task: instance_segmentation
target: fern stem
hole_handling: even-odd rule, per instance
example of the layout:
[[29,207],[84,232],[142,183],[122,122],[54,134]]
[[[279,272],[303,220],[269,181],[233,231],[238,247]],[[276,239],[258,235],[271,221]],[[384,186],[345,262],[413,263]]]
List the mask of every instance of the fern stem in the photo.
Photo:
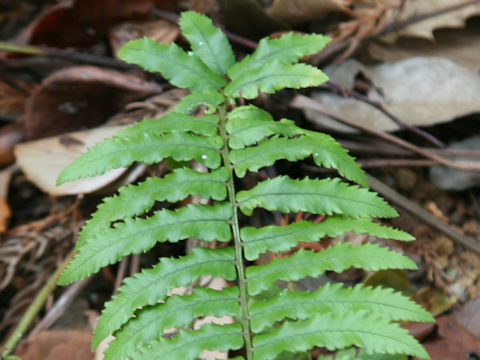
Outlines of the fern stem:
[[227,117],[226,102],[219,107],[219,114],[220,122],[219,127],[220,135],[224,141],[224,145],[221,151],[223,162],[229,173],[229,178],[227,182],[228,196],[230,202],[233,208],[233,213],[231,225],[233,234],[235,253],[236,253],[235,264],[237,270],[239,291],[240,293],[240,313],[242,328],[242,333],[245,343],[247,360],[252,360],[253,350],[250,334],[250,321],[248,309],[247,282],[244,269],[243,258],[243,252],[240,234],[236,202],[233,169],[229,160],[228,140],[225,128]]

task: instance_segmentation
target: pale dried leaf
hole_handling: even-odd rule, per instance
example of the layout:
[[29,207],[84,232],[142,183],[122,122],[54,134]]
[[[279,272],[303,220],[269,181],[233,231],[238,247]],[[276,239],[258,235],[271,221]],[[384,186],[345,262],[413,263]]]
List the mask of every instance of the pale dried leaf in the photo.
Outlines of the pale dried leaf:
[[64,184],[60,186],[56,186],[56,180],[61,171],[89,147],[111,136],[117,131],[125,127],[123,126],[105,126],[85,131],[75,132],[58,136],[35,141],[20,144],[15,147],[14,151],[17,163],[29,180],[45,192],[55,196],[76,194],[93,192],[103,187],[120,177],[126,170],[125,168],[115,169],[96,177],[83,179]]
[[[373,84],[367,94],[368,98],[378,102],[398,118],[408,124],[418,126],[428,126],[449,121],[455,118],[476,112],[480,112],[480,76],[473,72],[454,63],[447,59],[432,57],[416,57],[392,63],[387,63],[374,66],[366,66],[354,60],[350,60],[338,65],[333,65],[324,69],[330,79],[352,90],[356,76],[361,74]],[[358,123],[380,130],[390,131],[397,130],[398,126],[384,114],[370,105],[355,99],[325,92],[313,94],[315,99],[331,111]],[[310,110],[306,110],[306,114],[309,119],[322,125],[340,131],[354,132],[354,130],[320,113]]]
[[[457,169],[447,168],[443,166],[435,166],[430,169],[430,180],[437,186],[445,190],[452,190],[459,191],[480,185],[480,173],[472,171],[462,171]],[[480,151],[480,136],[474,136],[452,144],[447,149],[456,150],[473,150]],[[453,160],[467,160],[474,161],[479,159],[470,158],[463,156],[459,156],[455,157],[449,157]]]

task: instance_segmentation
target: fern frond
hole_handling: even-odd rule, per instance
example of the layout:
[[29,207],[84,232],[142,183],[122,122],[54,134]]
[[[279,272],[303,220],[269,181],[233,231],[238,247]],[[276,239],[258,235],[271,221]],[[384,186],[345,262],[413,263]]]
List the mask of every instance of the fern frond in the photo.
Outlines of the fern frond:
[[251,215],[254,208],[261,207],[271,211],[277,210],[284,213],[301,211],[319,214],[339,214],[349,217],[361,218],[374,217],[393,217],[399,214],[382,199],[377,194],[356,186],[350,186],[342,182],[337,178],[332,179],[328,178],[320,180],[307,178],[300,180],[295,180],[285,176],[278,177],[260,182],[253,189],[239,192],[236,198],[242,212],[247,215]]
[[349,312],[338,314],[325,314],[317,315],[309,320],[300,322],[287,322],[278,328],[266,333],[255,336],[253,342],[255,350],[253,359],[258,360],[268,360],[273,359],[284,350],[295,352],[306,351],[315,346],[324,347],[330,350],[336,350],[354,345],[363,348],[367,353],[398,354],[405,354],[415,356],[424,359],[429,359],[428,355],[421,345],[404,329],[395,323],[390,323],[388,319],[384,319],[361,311],[359,312]]
[[269,113],[253,105],[246,105],[233,109],[228,116],[228,121],[226,125],[226,129],[229,135],[229,146],[233,149],[240,149],[253,144],[271,135],[276,134],[287,136],[293,136],[305,133],[305,131],[295,125],[293,121],[285,119],[275,122]]
[[259,91],[269,94],[285,88],[293,88],[295,89],[312,86],[318,86],[327,81],[328,77],[320,70],[312,66],[304,64],[295,64],[293,65],[275,60],[257,68],[253,69],[243,74],[236,78],[225,87],[224,94],[234,99],[240,97],[247,99],[253,99],[258,97]]
[[229,221],[232,214],[232,208],[229,202],[220,202],[213,205],[205,205],[191,204],[174,211],[165,209],[157,212],[147,219],[137,218],[133,219],[128,218],[123,222],[115,224],[113,228],[108,228],[98,235],[87,240],[86,244],[79,248],[79,251],[61,277],[60,282],[72,282],[87,277],[105,266],[118,262],[125,256],[131,254],[137,254],[148,251],[158,242],[175,242],[191,237],[204,241],[211,241],[216,240],[224,242],[229,241],[231,237],[231,233]]
[[145,133],[126,138],[112,138],[96,145],[80,156],[61,173],[57,180],[58,185],[81,178],[99,175],[111,169],[129,166],[135,162],[142,162],[148,164],[156,163],[167,157],[171,157],[177,161],[186,161],[194,159],[208,167],[214,169],[220,166],[221,159],[219,150],[223,142],[219,136],[206,138],[182,132],[173,132],[161,135]]
[[225,75],[235,62],[234,54],[230,44],[224,33],[218,28],[213,25],[210,19],[195,12],[191,11],[183,12],[179,22],[182,33],[187,39],[191,45],[193,52],[213,71],[220,75]]
[[211,114],[215,112],[218,105],[222,104],[224,101],[224,97],[217,91],[210,91],[208,92],[203,92],[193,93],[185,96],[174,106],[173,110],[178,113],[185,114],[189,114],[199,106],[207,106],[206,114]]
[[111,227],[113,222],[127,218],[141,215],[150,210],[155,202],[166,201],[173,203],[180,201],[191,195],[198,195],[206,199],[225,200],[227,191],[225,183],[229,175],[227,170],[223,167],[208,173],[201,173],[189,168],[179,168],[162,178],[149,178],[137,185],[130,185],[120,188],[117,195],[105,198],[91,218],[82,229],[78,237],[76,245],[77,250],[81,248],[89,238],[96,237],[104,230]]
[[180,330],[178,335],[171,339],[163,338],[157,341],[150,343],[149,346],[141,349],[141,356],[132,359],[151,360],[170,360],[174,359],[191,360],[196,359],[204,350],[213,350],[224,351],[240,349],[243,345],[243,341],[241,325],[236,323],[224,325],[206,324],[198,330],[194,330],[188,331]]
[[248,227],[241,228],[241,237],[243,241],[246,258],[251,261],[257,259],[259,255],[267,251],[276,252],[284,252],[289,250],[298,245],[299,241],[306,242],[315,242],[325,236],[335,237],[340,235],[347,231],[351,231],[356,234],[367,233],[381,238],[405,241],[411,241],[415,239],[409,234],[399,230],[380,225],[368,219],[344,219],[340,217],[329,217],[321,223],[313,223],[309,221],[301,221],[284,226],[268,226],[260,228]]
[[321,275],[327,271],[341,272],[351,267],[361,268],[368,271],[375,271],[383,269],[397,269],[401,268],[410,269],[417,269],[416,264],[409,258],[399,253],[374,244],[367,244],[354,246],[350,243],[339,243],[319,252],[315,252],[301,249],[287,258],[278,258],[265,265],[253,266],[248,267],[246,271],[246,276],[248,280],[248,291],[250,295],[256,295],[268,288],[268,286],[278,280],[293,281],[299,280],[307,276],[316,277]]
[[217,135],[217,123],[219,122],[219,118],[215,115],[193,116],[171,112],[166,115],[158,119],[144,119],[138,122],[129,128],[123,129],[114,134],[114,137],[126,137],[135,136],[146,132],[150,132],[160,134],[172,131],[191,132],[199,135],[212,136]]
[[196,288],[192,295],[178,296],[169,297],[164,304],[158,304],[144,308],[136,313],[134,318],[132,318],[119,330],[115,334],[115,339],[110,343],[105,353],[105,360],[115,360],[129,358],[133,356],[138,348],[138,344],[147,344],[152,341],[159,338],[165,330],[172,328],[179,328],[188,325],[196,318],[209,315],[218,317],[227,316],[236,316],[239,312],[238,298],[239,292],[237,287],[230,287],[219,291],[206,288]]
[[234,66],[229,70],[228,75],[231,79],[235,79],[252,69],[257,68],[273,60],[278,60],[290,63],[296,62],[303,57],[307,55],[315,54],[325,47],[331,39],[322,35],[314,34],[304,34],[288,33],[274,39],[266,38],[261,39],[255,51]]
[[273,325],[276,321],[281,321],[287,318],[305,320],[310,318],[316,314],[330,313],[335,314],[341,314],[346,312],[363,310],[389,320],[415,321],[424,322],[435,321],[432,316],[420,306],[401,294],[390,289],[365,287],[359,284],[352,288],[344,288],[342,284],[327,284],[314,292],[295,292],[285,291],[275,298],[261,302],[255,302],[250,305],[251,325],[253,332],[258,333]]
[[[330,136],[301,128],[289,119],[274,120],[269,113],[253,105],[240,105],[262,93],[269,94],[281,89],[317,86],[328,80],[327,76],[314,66],[299,62],[303,57],[319,51],[331,40],[321,35],[285,34],[275,39],[262,39],[254,52],[235,65],[234,54],[225,34],[203,15],[188,10],[180,16],[180,30],[192,47],[188,53],[175,44],[163,45],[146,38],[129,42],[118,52],[121,58],[146,70],[158,72],[173,85],[190,90],[192,94],[185,96],[170,113],[157,119],[145,119],[87,150],[58,177],[57,184],[99,174],[139,162],[177,167],[179,162],[191,169],[202,163],[209,172],[203,173],[185,168],[175,170],[162,178],[153,178],[119,189],[117,194],[105,200],[82,229],[76,246],[77,254],[58,282],[64,284],[83,278],[126,256],[147,251],[160,242],[178,242],[187,238],[210,242],[209,248],[193,247],[190,254],[176,258],[162,257],[156,265],[126,279],[101,314],[92,342],[93,349],[109,335],[116,336],[106,353],[106,360],[191,359],[204,356],[205,351],[228,351],[242,348],[245,358],[238,356],[233,360],[307,360],[313,355],[308,351],[315,346],[337,349],[361,347],[362,358],[382,360],[384,354],[428,356],[421,346],[394,322],[404,320],[431,321],[430,315],[405,297],[390,290],[361,286],[346,289],[339,285],[327,285],[313,292],[296,293],[280,289],[281,281],[294,282],[308,276],[315,277],[328,271],[341,272],[351,267],[372,271],[384,269],[416,269],[416,263],[399,253],[371,244],[353,246],[349,243],[339,243],[319,252],[300,249],[287,257],[280,254],[266,266],[246,265],[266,252],[278,253],[291,250],[301,241],[313,242],[325,236],[337,236],[346,231],[409,241],[414,239],[406,233],[376,224],[371,217],[394,217],[398,213],[375,193],[369,191],[366,175],[345,149]],[[351,185],[339,179],[297,179],[281,176],[258,182],[255,186],[243,176],[281,160],[300,161],[305,160],[318,166],[335,169],[340,176],[356,184]],[[267,211],[298,212],[330,216],[321,223],[302,221],[282,227],[240,228],[258,207]],[[195,287],[195,280],[204,276],[221,278],[236,285],[219,291]],[[233,324],[199,326],[201,317],[228,317]],[[176,296],[174,290],[186,286],[191,287],[192,295]],[[174,206],[157,210],[166,200]],[[338,353],[345,358],[354,354],[348,351]],[[200,204],[191,204],[201,197]]]
[[130,41],[118,51],[118,56],[127,63],[139,65],[144,69],[151,72],[159,72],[175,86],[188,89],[193,92],[211,90],[216,90],[226,85],[226,81],[222,77],[211,70],[193,53],[188,54],[174,43],[167,45],[160,44],[146,37],[144,38]]
[[214,277],[222,277],[228,280],[233,280],[237,277],[234,264],[235,254],[234,250],[230,248],[213,249],[193,248],[190,254],[177,259],[164,258],[155,266],[124,280],[123,285],[118,289],[118,293],[114,295],[111,301],[107,302],[98,322],[92,341],[92,349],[96,348],[103,339],[117,330],[130,319],[136,310],[140,307],[151,305],[164,300],[167,294],[172,288],[188,285],[202,275],[210,275]]

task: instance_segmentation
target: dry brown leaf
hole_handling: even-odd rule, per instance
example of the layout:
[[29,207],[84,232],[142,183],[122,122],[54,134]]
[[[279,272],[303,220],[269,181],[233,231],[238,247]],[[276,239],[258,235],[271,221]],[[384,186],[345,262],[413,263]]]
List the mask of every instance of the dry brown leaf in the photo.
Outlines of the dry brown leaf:
[[172,9],[177,6],[178,0],[125,0],[121,1],[113,0],[65,0],[59,4],[51,7],[41,14],[16,38],[16,42],[21,44],[44,45],[62,48],[75,46],[76,47],[87,46],[97,42],[100,38],[105,36],[112,25],[128,20],[140,20],[148,18],[148,12],[154,6],[163,9]]
[[328,13],[335,11],[340,11],[351,4],[353,0],[326,0],[322,1],[314,0],[299,0],[295,1],[289,0],[274,0],[270,7],[267,9],[267,13],[272,17],[280,19],[292,25],[319,19]]
[[270,17],[257,0],[229,0],[227,1],[221,1],[224,23],[229,30],[250,39],[257,40],[263,37],[279,31],[289,30],[289,25],[281,20]]
[[60,70],[45,79],[32,95],[28,103],[25,113],[25,129],[27,139],[31,140],[42,137],[51,136],[64,132],[97,126],[103,123],[112,115],[118,112],[125,105],[130,102],[148,97],[162,92],[162,87],[156,83],[144,81],[136,76],[116,71],[99,68],[92,66],[77,66]]
[[9,205],[7,201],[8,197],[8,191],[11,179],[15,169],[14,165],[9,167],[1,170],[0,173],[0,234],[6,231],[11,214],[11,210]]
[[[436,333],[430,336],[431,340],[423,344],[432,359],[458,360],[469,359],[474,359],[480,357],[480,340],[476,338],[450,315],[446,315],[436,319]],[[419,360],[415,356],[414,360]]]
[[[389,111],[405,123],[416,126],[426,126],[449,121],[455,118],[476,112],[480,112],[480,76],[446,59],[431,57],[419,57],[402,60],[398,62],[369,66],[364,65],[355,60],[349,60],[339,65],[328,66],[325,70],[330,79],[349,89],[353,89],[356,77],[360,74],[373,84],[367,92],[368,99],[381,103]],[[392,131],[398,129],[397,125],[380,111],[365,103],[354,99],[324,92],[314,94],[314,98],[331,111],[360,124],[366,125],[379,130]],[[310,110],[306,110],[306,114],[309,119],[321,125],[341,131],[353,132],[354,130],[320,113]]]
[[0,78],[0,112],[6,114],[15,113],[19,113],[23,111],[25,107],[25,104],[30,94],[34,89],[36,85],[31,85],[24,82],[20,80],[16,79],[17,87],[15,87]]
[[[480,14],[480,4],[476,3],[444,14],[434,16],[424,20],[414,23],[399,30],[399,31],[390,33],[382,37],[383,41],[393,42],[399,37],[417,37],[429,39],[434,39],[433,30],[441,28],[448,28],[463,27],[466,19],[472,16]],[[445,8],[463,3],[465,0],[408,0],[403,7],[399,8],[397,16],[393,17],[392,22],[398,22],[407,20],[415,16],[431,13]]]
[[176,40],[180,32],[179,27],[169,22],[162,20],[157,20],[153,21],[149,21],[139,23],[127,22],[114,27],[110,33],[110,41],[113,53],[117,54],[118,50],[127,42],[131,40],[146,36],[162,44],[168,44]]
[[19,357],[23,360],[83,360],[93,360],[93,354],[90,349],[92,335],[90,331],[60,329],[62,330],[52,330],[42,331],[27,338],[21,341],[15,354],[14,355]]
[[89,147],[111,136],[117,131],[123,128],[122,126],[106,126],[90,130],[77,132],[25,143],[17,145],[14,150],[17,163],[29,180],[45,192],[55,196],[76,194],[93,192],[101,188],[119,178],[126,170],[125,168],[115,169],[111,170],[104,174],[96,177],[87,178],[67,183],[60,186],[56,186],[56,180],[61,171]]
[[480,296],[470,300],[459,309],[452,314],[466,329],[470,331],[478,338],[480,338]]
[[23,124],[23,121],[19,120],[20,121],[3,126],[0,131],[0,166],[5,166],[11,164],[14,160],[13,149],[15,145],[25,139],[25,132]]

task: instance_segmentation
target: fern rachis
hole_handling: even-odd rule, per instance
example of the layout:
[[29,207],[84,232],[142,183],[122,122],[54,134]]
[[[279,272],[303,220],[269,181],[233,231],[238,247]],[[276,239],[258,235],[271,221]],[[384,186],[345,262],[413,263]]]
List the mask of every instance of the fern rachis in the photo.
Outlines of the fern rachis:
[[[314,292],[274,291],[278,280],[294,282],[308,276],[318,276],[327,271],[341,272],[353,266],[367,270],[415,268],[415,263],[402,255],[377,245],[340,243],[319,252],[300,250],[286,258],[278,258],[265,265],[246,266],[247,261],[256,261],[261,254],[290,251],[301,241],[314,242],[326,235],[335,236],[347,231],[406,241],[414,240],[409,234],[374,223],[371,217],[396,217],[396,211],[368,188],[365,174],[348,153],[328,135],[301,129],[288,119],[274,120],[269,113],[253,105],[236,106],[236,99],[254,99],[259,92],[272,93],[280,89],[318,86],[328,78],[317,68],[298,62],[304,56],[318,52],[329,40],[321,35],[286,34],[276,39],[263,39],[255,52],[237,63],[227,37],[204,16],[193,12],[184,12],[180,21],[182,32],[192,46],[189,54],[175,44],[161,45],[147,38],[131,41],[119,51],[120,58],[149,70],[159,72],[174,85],[192,91],[175,106],[174,111],[159,119],[146,119],[91,148],[61,173],[58,183],[95,175],[139,161],[151,164],[167,159],[202,163],[209,171],[202,173],[187,167],[177,169],[162,178],[153,178],[119,189],[118,194],[105,199],[81,231],[77,245],[77,255],[60,279],[62,285],[88,276],[128,255],[147,251],[159,242],[177,242],[191,237],[206,242],[232,243],[214,248],[194,248],[191,253],[175,259],[162,257],[157,264],[127,279],[102,312],[92,343],[94,348],[111,333],[116,337],[105,352],[106,359],[195,359],[205,350],[229,351],[244,348],[246,360],[285,358],[287,353],[306,353],[315,346],[334,350],[357,346],[366,354],[399,354],[429,358],[420,344],[398,326],[398,321],[432,321],[430,314],[407,298],[390,290],[359,285],[351,288],[327,284]],[[350,185],[338,179],[293,179],[284,175],[261,181],[252,188],[240,191],[234,185],[246,176],[281,159],[300,161],[308,158],[317,165],[336,169],[341,176],[359,185]],[[285,226],[268,225],[259,228],[239,225],[239,213],[250,217],[256,208],[287,213],[304,212],[329,216],[319,224],[305,220]],[[223,278],[237,284],[221,290],[197,288],[188,296],[169,295],[172,289],[192,284],[197,278],[206,275]],[[149,213],[156,202],[180,203],[193,194],[209,200],[208,204],[191,204]],[[208,316],[232,316],[233,324],[208,324],[193,330],[191,325],[196,318]],[[175,337],[165,338],[164,331],[173,328],[179,329]],[[202,115],[190,115],[200,105],[204,110]]]

